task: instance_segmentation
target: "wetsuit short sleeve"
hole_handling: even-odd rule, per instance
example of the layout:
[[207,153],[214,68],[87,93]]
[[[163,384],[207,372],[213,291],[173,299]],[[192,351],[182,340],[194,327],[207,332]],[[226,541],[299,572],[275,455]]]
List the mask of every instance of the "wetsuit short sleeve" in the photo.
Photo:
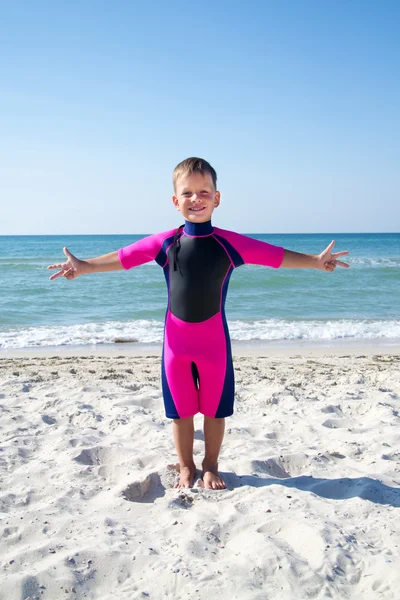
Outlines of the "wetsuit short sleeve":
[[255,239],[245,235],[230,231],[214,228],[216,235],[224,245],[235,267],[245,264],[249,264],[267,266],[274,268],[279,268],[282,263],[284,255],[284,248],[279,246],[272,245],[272,244]]
[[122,266],[126,270],[149,262],[155,259],[162,267],[167,259],[164,246],[169,243],[170,238],[174,235],[175,230],[154,234],[146,237],[136,242],[118,250],[118,256]]

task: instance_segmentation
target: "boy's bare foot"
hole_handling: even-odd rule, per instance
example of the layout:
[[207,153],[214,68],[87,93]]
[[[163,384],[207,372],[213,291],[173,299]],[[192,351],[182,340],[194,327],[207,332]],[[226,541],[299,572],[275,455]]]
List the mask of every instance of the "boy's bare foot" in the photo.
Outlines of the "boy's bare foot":
[[218,471],[218,463],[213,465],[214,464],[208,464],[203,462],[203,487],[206,489],[213,489],[217,490],[222,489],[226,489],[226,485],[223,479],[220,475]]
[[179,472],[179,479],[175,486],[173,487],[177,488],[193,488],[194,481],[196,474],[196,467],[193,462],[193,465],[187,466],[178,466]]

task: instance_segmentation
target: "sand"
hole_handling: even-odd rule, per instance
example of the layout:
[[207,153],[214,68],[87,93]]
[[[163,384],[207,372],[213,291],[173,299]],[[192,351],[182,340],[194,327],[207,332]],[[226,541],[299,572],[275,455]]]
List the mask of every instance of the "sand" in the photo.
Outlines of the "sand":
[[[399,599],[400,582],[400,354],[397,350],[345,350],[244,352],[235,358],[237,390],[236,413],[229,419],[219,464],[228,489],[221,491],[202,490],[197,481],[193,490],[175,490],[175,457],[170,422],[164,416],[159,374],[159,356],[130,353],[120,346],[118,353],[20,353],[0,355],[0,599],[7,600],[112,599],[181,599],[299,600],[305,598]],[[202,418],[196,417],[195,458],[199,467],[203,456]]]

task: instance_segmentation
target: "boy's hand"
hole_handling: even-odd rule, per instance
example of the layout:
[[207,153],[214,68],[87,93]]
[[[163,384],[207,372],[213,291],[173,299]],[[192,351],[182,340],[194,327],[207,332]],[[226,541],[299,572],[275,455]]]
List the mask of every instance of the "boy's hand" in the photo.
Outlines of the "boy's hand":
[[53,280],[63,275],[67,280],[72,280],[81,275],[89,272],[88,265],[85,261],[80,260],[68,251],[64,246],[63,251],[68,260],[64,263],[49,265],[46,269],[62,269],[53,275],[48,279]]
[[338,257],[343,256],[349,254],[349,251],[345,251],[333,253],[330,252],[333,248],[335,243],[333,240],[328,246],[322,253],[318,255],[318,261],[317,268],[329,272],[333,272],[338,265],[345,268],[349,268],[349,264],[337,260]]

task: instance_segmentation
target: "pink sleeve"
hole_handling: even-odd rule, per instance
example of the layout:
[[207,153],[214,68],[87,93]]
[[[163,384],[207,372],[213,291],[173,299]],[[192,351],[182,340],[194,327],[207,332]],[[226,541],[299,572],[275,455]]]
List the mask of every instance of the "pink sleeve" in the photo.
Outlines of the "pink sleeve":
[[157,256],[162,249],[164,241],[169,237],[173,236],[176,230],[175,229],[170,231],[151,235],[144,238],[130,245],[118,250],[118,256],[122,266],[126,269],[130,269],[137,266],[141,265],[156,259]]
[[284,255],[284,248],[243,235],[235,232],[224,230],[219,230],[221,237],[225,238],[234,249],[240,256],[244,264],[250,264],[266,266],[277,268],[281,266]]

